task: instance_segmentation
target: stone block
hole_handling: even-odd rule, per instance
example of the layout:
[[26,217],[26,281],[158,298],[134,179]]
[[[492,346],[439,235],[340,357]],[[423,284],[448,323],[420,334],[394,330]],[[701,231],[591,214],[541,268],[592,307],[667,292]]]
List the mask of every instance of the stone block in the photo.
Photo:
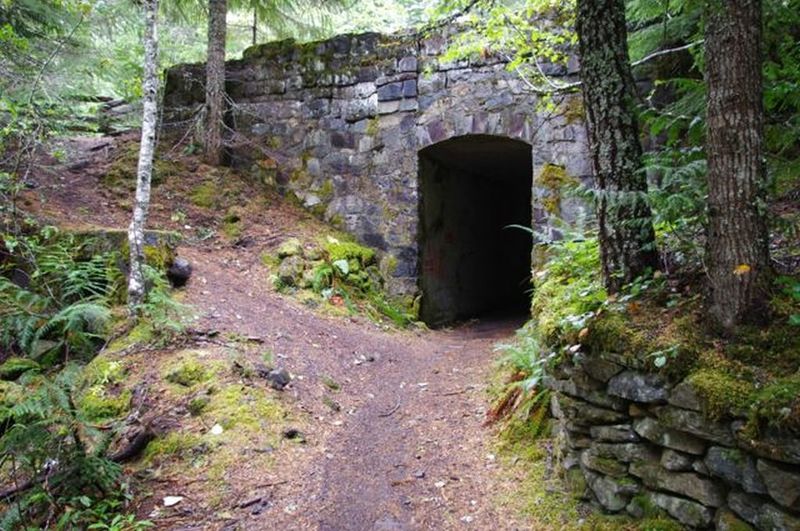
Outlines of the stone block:
[[683,524],[692,527],[707,527],[711,522],[714,514],[712,510],[699,503],[682,498],[661,493],[650,493],[649,498],[652,504],[664,510],[671,516]]
[[703,462],[711,475],[719,477],[749,493],[766,494],[767,490],[756,468],[756,463],[754,458],[741,450],[733,448],[714,446],[709,449]]
[[410,112],[418,110],[419,106],[417,99],[405,99],[400,101],[399,112]]
[[675,472],[692,470],[692,467],[694,460],[692,456],[667,448],[662,453],[660,464],[664,469]]
[[638,461],[656,462],[659,456],[657,451],[651,445],[644,443],[608,443],[592,442],[591,447],[593,451],[597,455],[602,457],[615,459],[622,462],[627,463]]
[[610,379],[618,374],[623,370],[623,366],[605,359],[598,355],[591,355],[581,354],[576,357],[576,362],[583,370],[587,374],[592,378],[600,382],[605,383]]
[[636,461],[631,464],[629,471],[632,475],[641,478],[646,487],[669,491],[690,498],[710,507],[721,507],[725,501],[725,491],[718,483],[690,472],[682,473],[671,472],[663,469],[659,464]]
[[640,488],[639,484],[633,479],[627,476],[620,478],[612,478],[584,469],[583,471],[590,489],[594,494],[598,502],[607,510],[613,512],[618,512],[624,509],[628,504],[632,496],[639,492]]
[[670,406],[664,406],[655,411],[660,423],[668,427],[687,432],[703,439],[709,440],[724,446],[735,446],[735,440],[730,425],[709,420],[701,413],[695,411],[687,410]]
[[377,90],[378,101],[380,102],[398,100],[402,98],[403,94],[403,82],[395,82],[393,83],[389,83],[379,87]]
[[669,395],[667,385],[664,379],[660,375],[635,372],[626,370],[610,379],[608,383],[608,394],[637,402],[646,403],[656,403],[665,402]]
[[621,411],[625,411],[625,404],[624,400],[609,396],[605,393],[601,384],[588,378],[588,377],[577,374],[570,378],[563,380],[557,380],[547,376],[542,383],[546,387],[558,391],[567,395],[587,401],[597,406]]
[[627,420],[627,415],[613,410],[595,406],[581,400],[572,398],[564,394],[559,394],[558,400],[560,408],[566,418],[585,425],[602,424],[616,424],[621,423]]
[[800,518],[787,512],[768,502],[761,497],[741,492],[731,492],[728,497],[728,505],[733,512],[747,522],[764,531],[795,531],[800,530]]
[[397,68],[399,72],[416,72],[418,65],[418,59],[414,56],[407,56],[399,59]]
[[677,407],[696,411],[700,411],[702,407],[699,397],[691,384],[687,382],[681,382],[673,388],[668,399],[669,404]]
[[409,80],[403,81],[402,86],[402,96],[405,98],[413,98],[417,96],[417,79],[411,79]]
[[[800,465],[800,438],[789,433],[782,432],[768,427],[761,435],[759,439],[753,440],[746,436],[746,430],[744,430],[740,424],[739,429],[734,429],[738,443],[741,447],[746,448],[757,456],[772,460],[796,465]],[[734,426],[738,425],[734,422]]]
[[432,74],[422,74],[418,79],[418,90],[419,94],[424,95],[436,93],[444,89],[446,85],[446,75],[441,73],[434,73]]
[[590,428],[590,432],[593,439],[604,442],[638,442],[640,439],[638,435],[633,430],[631,424],[617,424],[619,425],[601,426],[593,426]]
[[737,517],[733,512],[726,508],[722,508],[717,511],[714,522],[717,531],[748,531],[753,530],[753,527],[743,520]]
[[766,489],[770,496],[781,505],[796,511],[800,511],[800,472],[795,468],[791,468],[777,463],[759,459],[757,463],[757,469],[766,484]]
[[584,467],[607,476],[617,478],[622,477],[627,475],[627,465],[611,458],[600,456],[593,448],[587,448],[580,453],[580,464]]
[[644,417],[634,420],[633,426],[635,431],[641,436],[653,442],[665,447],[695,455],[703,455],[707,444],[702,440],[692,435],[663,426],[657,421],[651,417]]
[[356,141],[354,133],[344,132],[335,131],[331,133],[331,146],[335,148],[339,148],[354,149],[356,146]]
[[394,100],[392,101],[379,101],[378,106],[378,114],[380,115],[391,114],[399,111],[400,107],[400,100]]

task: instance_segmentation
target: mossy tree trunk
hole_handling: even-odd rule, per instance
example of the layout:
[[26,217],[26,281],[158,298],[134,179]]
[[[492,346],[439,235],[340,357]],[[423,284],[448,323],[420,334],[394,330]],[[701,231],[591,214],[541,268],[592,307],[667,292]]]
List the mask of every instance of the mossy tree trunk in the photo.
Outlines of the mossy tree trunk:
[[705,52],[707,95],[707,141],[709,221],[707,245],[707,263],[711,294],[711,315],[714,322],[730,333],[737,323],[763,321],[767,316],[768,289],[771,277],[766,219],[765,178],[763,139],[764,120],[763,113],[761,45],[762,35],[761,0],[709,0],[706,6]]
[[639,139],[639,129],[635,110],[636,90],[630,66],[623,0],[578,0],[576,21],[581,61],[582,88],[594,175],[598,194],[597,207],[603,276],[608,292],[615,292],[650,268],[656,269],[658,265],[651,211],[644,197],[647,189],[646,177],[642,169],[642,150]]
[[225,56],[227,0],[209,0],[207,57],[206,76],[206,108],[205,141],[204,152],[206,162],[211,165],[220,165],[223,157],[223,149],[222,136],[225,102]]
[[144,232],[150,199],[151,182],[157,127],[157,107],[158,85],[157,60],[157,22],[158,0],[143,0],[145,20],[144,47],[144,72],[142,85],[143,97],[143,113],[141,139],[137,170],[137,185],[132,219],[128,234],[130,253],[130,272],[128,282],[128,304],[133,316],[144,300],[145,294],[145,282],[143,269],[145,260],[144,251]]

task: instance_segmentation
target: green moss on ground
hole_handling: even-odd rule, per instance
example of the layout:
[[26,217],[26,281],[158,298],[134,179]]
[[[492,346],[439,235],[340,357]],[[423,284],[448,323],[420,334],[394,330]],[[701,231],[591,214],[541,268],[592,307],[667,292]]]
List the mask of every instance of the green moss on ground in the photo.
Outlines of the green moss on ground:
[[164,376],[165,380],[172,383],[186,387],[191,387],[199,383],[209,380],[213,375],[206,365],[195,359],[190,358],[182,360],[168,370]]
[[193,205],[204,208],[211,208],[217,205],[220,193],[218,185],[211,181],[207,181],[196,186],[192,191],[190,195],[190,200]]
[[225,387],[211,395],[209,404],[204,408],[202,415],[221,425],[227,430],[237,428],[254,431],[266,429],[279,423],[285,418],[284,408],[270,395],[269,391],[265,389],[234,384]]

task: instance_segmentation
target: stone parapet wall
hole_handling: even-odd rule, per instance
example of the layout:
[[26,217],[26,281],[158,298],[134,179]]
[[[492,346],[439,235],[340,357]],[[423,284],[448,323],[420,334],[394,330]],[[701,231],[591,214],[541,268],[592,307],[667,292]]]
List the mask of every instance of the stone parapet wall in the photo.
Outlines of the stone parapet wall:
[[545,383],[553,392],[551,408],[563,457],[562,464],[569,482],[581,496],[591,499],[605,511],[641,517],[652,508],[659,508],[689,528],[731,530],[800,530],[800,440],[788,434],[766,431],[755,438],[747,433],[745,417],[715,422],[703,414],[703,404],[689,382],[673,384],[622,356],[611,354],[590,355],[579,353],[570,361],[562,363]]
[[[418,152],[429,145],[464,135],[493,135],[523,141],[531,146],[534,178],[533,217],[537,230],[550,234],[549,220],[557,216],[577,218],[584,205],[568,197],[559,202],[556,213],[542,201],[554,192],[545,186],[537,186],[535,176],[548,165],[558,166],[575,179],[589,182],[591,174],[579,95],[557,98],[555,110],[542,108],[539,99],[516,73],[507,71],[505,59],[492,55],[469,61],[448,61],[443,56],[448,40],[446,35],[420,36],[415,34],[383,35],[371,33],[341,36],[322,42],[299,44],[287,40],[248,48],[243,58],[226,64],[227,90],[231,103],[227,118],[231,163],[248,168],[324,219],[355,235],[360,241],[383,252],[382,266],[391,291],[400,294],[414,294],[420,269],[418,242]],[[204,65],[181,65],[168,71],[165,98],[165,124],[177,127],[189,124],[204,99]],[[551,76],[569,76],[566,66],[542,65]]]

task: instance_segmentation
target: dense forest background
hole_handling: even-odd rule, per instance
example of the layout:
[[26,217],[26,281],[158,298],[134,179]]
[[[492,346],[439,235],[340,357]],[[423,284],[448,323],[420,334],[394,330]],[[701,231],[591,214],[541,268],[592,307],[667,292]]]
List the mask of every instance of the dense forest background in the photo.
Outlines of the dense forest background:
[[[583,349],[623,349],[660,378],[693,381],[710,420],[739,418],[752,438],[775,428],[795,442],[800,434],[800,9],[800,0],[629,0],[508,0],[226,1],[155,0],[0,0],[0,363],[0,500],[3,510],[0,527],[40,526],[65,528],[138,529],[152,525],[133,510],[135,491],[120,465],[137,457],[154,438],[162,450],[167,438],[147,427],[131,435],[128,403],[135,398],[120,364],[94,357],[118,338],[155,350],[196,341],[183,317],[189,310],[173,298],[166,272],[175,257],[143,246],[151,183],[165,163],[159,154],[159,104],[166,69],[180,63],[207,63],[205,122],[179,156],[200,158],[210,173],[223,167],[224,64],[256,43],[289,38],[308,42],[348,32],[447,32],[451,40],[445,59],[470,60],[496,54],[540,99],[541,109],[556,109],[565,93],[583,95],[574,113],[586,121],[595,180],[592,187],[571,186],[567,192],[594,206],[594,215],[578,227],[554,219],[564,238],[544,242],[532,275],[532,317],[514,344],[501,346],[503,379],[488,415],[490,422],[508,421],[509,433],[530,442],[545,434],[550,391],[544,384],[557,364]],[[118,135],[142,128],[142,141],[126,157],[126,210],[135,212],[129,235],[109,249],[44,223],[26,209],[25,192],[37,189],[40,169],[54,172],[69,159],[60,140],[78,136]],[[359,269],[375,265],[374,251],[335,240],[323,245],[309,289],[322,302],[364,309],[403,328],[415,320],[414,305],[388,299],[365,273],[351,286]],[[188,362],[168,374],[172,384],[189,388],[206,378],[205,367]],[[227,191],[213,187],[184,193],[204,209],[219,204]],[[580,79],[553,78],[546,67],[565,64],[580,54]],[[240,237],[242,211],[230,207],[218,224]],[[199,161],[174,160],[177,175],[193,175]],[[301,248],[279,257],[261,257],[264,267],[274,267]],[[200,419],[208,397],[190,397]],[[171,221],[181,224],[187,213],[176,210]],[[284,373],[263,371],[280,381]]]

